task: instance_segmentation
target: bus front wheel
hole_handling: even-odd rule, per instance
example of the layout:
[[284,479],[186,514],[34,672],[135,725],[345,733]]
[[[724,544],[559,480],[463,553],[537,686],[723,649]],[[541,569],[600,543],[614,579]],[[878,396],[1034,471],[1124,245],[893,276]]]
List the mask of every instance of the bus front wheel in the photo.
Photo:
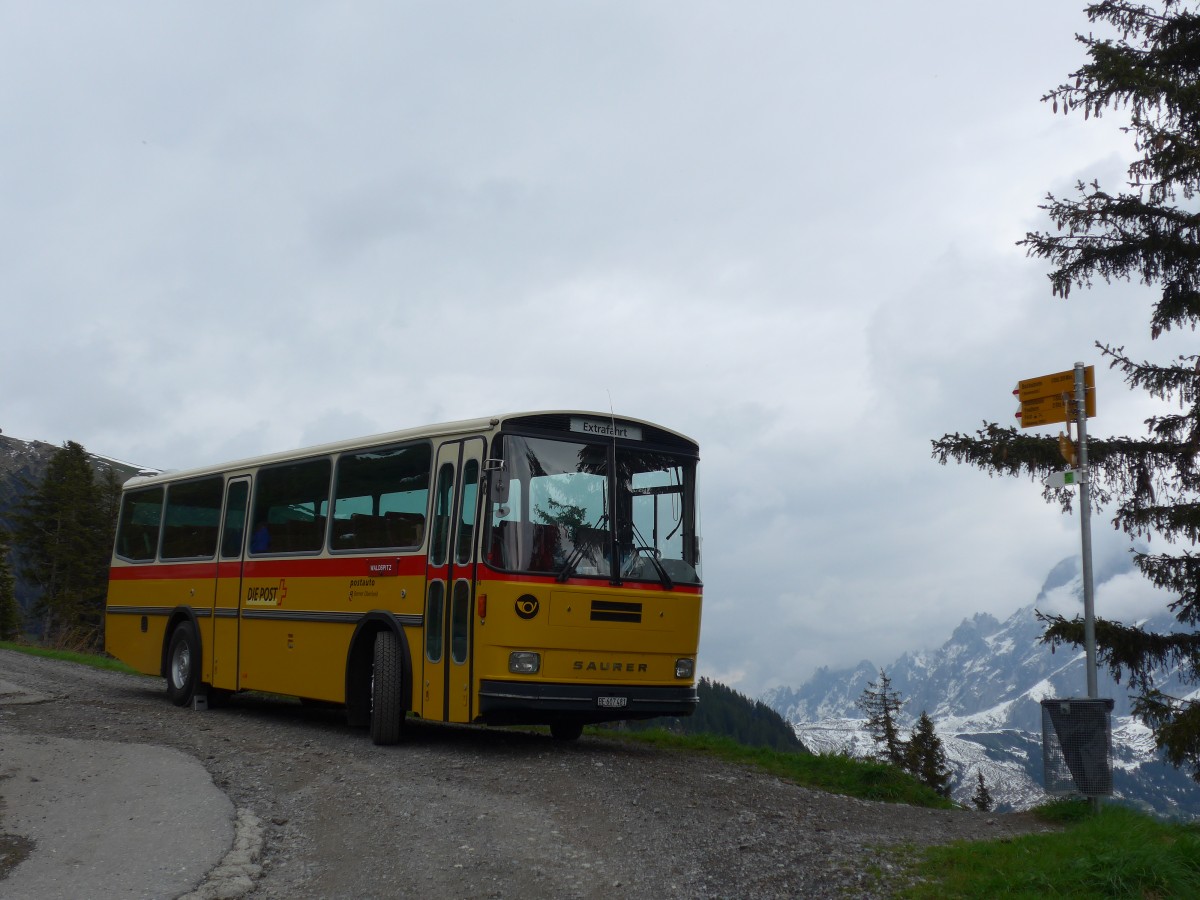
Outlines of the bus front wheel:
[[199,675],[200,655],[198,641],[193,627],[190,622],[184,622],[177,626],[172,635],[168,650],[166,679],[168,696],[176,706],[187,706],[196,691]]
[[370,732],[373,743],[380,745],[394,744],[399,741],[405,713],[402,700],[403,674],[401,651],[396,635],[390,631],[380,631],[375,637],[373,666],[370,693]]

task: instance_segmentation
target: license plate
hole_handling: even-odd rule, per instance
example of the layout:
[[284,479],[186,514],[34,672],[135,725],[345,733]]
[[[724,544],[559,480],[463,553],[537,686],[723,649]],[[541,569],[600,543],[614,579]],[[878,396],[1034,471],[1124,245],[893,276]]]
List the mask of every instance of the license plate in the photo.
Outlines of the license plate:
[[601,696],[597,698],[597,706],[605,708],[624,708],[627,704],[627,697],[621,696]]

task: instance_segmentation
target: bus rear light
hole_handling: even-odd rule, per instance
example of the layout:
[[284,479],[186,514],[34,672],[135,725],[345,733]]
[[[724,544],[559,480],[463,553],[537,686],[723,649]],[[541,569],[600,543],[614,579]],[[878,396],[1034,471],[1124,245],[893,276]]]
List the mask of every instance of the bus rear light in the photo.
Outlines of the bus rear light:
[[694,673],[694,660],[689,658],[681,658],[676,660],[675,667],[675,677],[682,679],[689,679],[693,677]]
[[510,653],[509,666],[509,672],[516,674],[536,674],[540,669],[540,654],[532,651],[514,651]]

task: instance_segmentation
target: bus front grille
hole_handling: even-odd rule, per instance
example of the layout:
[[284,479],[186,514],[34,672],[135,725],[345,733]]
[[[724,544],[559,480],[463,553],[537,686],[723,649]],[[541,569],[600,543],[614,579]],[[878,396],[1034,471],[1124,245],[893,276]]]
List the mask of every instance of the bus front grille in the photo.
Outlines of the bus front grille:
[[592,600],[590,619],[594,621],[641,623],[642,618],[642,603],[599,600]]

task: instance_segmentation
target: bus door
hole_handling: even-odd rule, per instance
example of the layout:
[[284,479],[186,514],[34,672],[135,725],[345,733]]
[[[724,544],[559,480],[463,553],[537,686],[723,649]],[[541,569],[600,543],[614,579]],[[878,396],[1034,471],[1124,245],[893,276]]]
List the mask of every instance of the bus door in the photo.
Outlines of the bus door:
[[219,559],[213,616],[213,635],[208,644],[211,654],[211,685],[218,689],[236,690],[239,686],[238,668],[239,658],[240,614],[242,591],[242,572],[245,550],[245,535],[250,482],[248,477],[230,479],[227,485],[221,532]]
[[476,527],[479,503],[479,484],[484,442],[481,437],[443,444],[439,449],[435,466],[434,507],[428,557],[425,614],[425,639],[421,693],[422,715],[428,718],[467,723],[473,717],[471,648],[474,598]]

